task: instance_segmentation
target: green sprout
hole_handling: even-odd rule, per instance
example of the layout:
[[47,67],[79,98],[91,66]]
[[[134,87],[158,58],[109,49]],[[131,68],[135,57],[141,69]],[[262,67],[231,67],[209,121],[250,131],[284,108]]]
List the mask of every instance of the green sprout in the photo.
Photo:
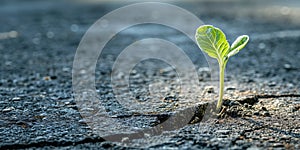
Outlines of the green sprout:
[[224,92],[224,76],[226,65],[230,57],[236,54],[242,49],[243,49],[248,42],[249,41],[249,37],[248,35],[244,35],[240,36],[233,42],[231,46],[229,44],[224,33],[218,28],[215,27],[211,25],[203,25],[198,28],[195,35],[196,40],[198,45],[200,49],[206,53],[211,57],[217,59],[219,64],[219,99],[217,105],[217,109],[220,109],[222,105],[223,98]]

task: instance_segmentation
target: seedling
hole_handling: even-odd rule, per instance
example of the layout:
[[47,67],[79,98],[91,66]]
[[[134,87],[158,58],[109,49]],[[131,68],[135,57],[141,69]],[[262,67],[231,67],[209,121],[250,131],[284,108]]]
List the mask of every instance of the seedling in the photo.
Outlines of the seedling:
[[217,105],[217,109],[220,109],[222,105],[224,90],[224,76],[226,65],[230,57],[236,54],[242,49],[243,49],[248,42],[249,41],[249,37],[248,35],[244,35],[240,36],[233,42],[231,46],[229,44],[224,33],[218,28],[215,27],[211,25],[203,25],[198,28],[195,35],[196,40],[198,45],[200,49],[206,53],[211,57],[217,59],[219,64],[219,99]]

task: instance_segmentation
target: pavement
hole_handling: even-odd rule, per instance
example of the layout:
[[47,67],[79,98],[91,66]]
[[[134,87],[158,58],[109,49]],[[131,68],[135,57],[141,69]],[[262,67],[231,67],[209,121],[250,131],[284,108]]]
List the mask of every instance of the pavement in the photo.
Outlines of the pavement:
[[[191,12],[197,16],[206,24],[211,24],[220,28],[224,31],[231,43],[238,35],[247,34],[251,37],[247,47],[229,61],[226,72],[224,104],[222,116],[204,118],[202,109],[217,98],[218,84],[216,68],[216,61],[210,60],[212,66],[209,66],[204,56],[194,42],[178,31],[164,26],[147,24],[132,27],[123,31],[112,39],[99,58],[95,71],[95,84],[99,100],[104,106],[103,114],[108,114],[107,120],[96,120],[100,124],[102,129],[100,133],[96,132],[98,128],[92,127],[82,113],[74,94],[72,79],[73,63],[78,45],[85,32],[94,22],[107,13],[132,2],[94,2],[90,3],[70,1],[30,1],[2,0],[0,8],[0,149],[159,149],[277,149],[300,149],[300,124],[299,120],[300,108],[300,72],[299,59],[300,27],[298,1],[269,1],[265,2],[255,1],[246,2],[234,0],[225,2],[213,1],[190,1],[185,3],[176,1],[170,2]],[[135,101],[131,102],[130,109],[122,107],[114,95],[111,82],[111,77],[113,64],[120,52],[129,45],[134,42],[148,37],[165,39],[176,43],[187,55],[195,66],[199,81],[199,91],[196,95],[184,96],[180,95],[180,84],[187,85],[192,84],[188,82],[181,83],[177,78],[176,70],[166,63],[155,60],[144,61],[137,65],[130,73],[130,84],[128,92],[134,96]],[[108,140],[117,136],[100,135],[104,133],[118,135],[129,132],[128,137],[133,131],[151,128],[156,129],[141,132],[146,137],[139,139],[130,139],[132,143],[127,143],[128,139],[122,134],[122,143]],[[190,112],[191,120],[187,117],[181,120],[176,120],[176,115],[184,112]],[[158,130],[159,124],[172,130],[166,131]],[[118,73],[117,78],[122,79],[124,75]],[[184,123],[169,123],[175,120]],[[126,63],[124,58],[120,63]],[[124,92],[125,100],[128,94]],[[191,74],[186,72],[187,77]]]

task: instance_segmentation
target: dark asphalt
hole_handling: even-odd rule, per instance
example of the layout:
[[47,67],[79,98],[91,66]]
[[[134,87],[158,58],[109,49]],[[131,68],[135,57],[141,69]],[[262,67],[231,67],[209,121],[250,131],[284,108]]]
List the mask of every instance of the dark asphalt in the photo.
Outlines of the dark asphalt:
[[[84,33],[95,21],[107,13],[117,8],[125,5],[125,3],[72,3],[68,1],[30,1],[2,0],[0,6],[0,149],[30,148],[45,149],[115,149],[138,148],[142,147],[156,149],[236,149],[257,148],[300,149],[300,124],[299,120],[300,108],[300,67],[299,63],[300,53],[300,30],[297,15],[299,2],[295,1],[286,2],[276,1],[269,3],[256,1],[250,2],[199,2],[175,3],[200,17],[204,22],[221,28],[228,36],[230,43],[239,35],[249,33],[251,41],[247,47],[229,61],[226,73],[226,89],[225,100],[239,100],[226,105],[227,113],[220,119],[210,119],[205,122],[187,125],[180,129],[145,139],[135,140],[133,145],[124,145],[104,140],[101,136],[94,133],[81,116],[75,102],[72,90],[72,66],[77,47]],[[105,103],[106,112],[118,121],[136,128],[152,127],[162,122],[169,116],[181,109],[195,106],[195,102],[199,99],[210,101],[217,96],[217,80],[212,81],[202,54],[194,43],[178,31],[162,26],[148,24],[133,27],[122,32],[111,41],[99,59],[96,70],[96,87],[101,101]],[[155,61],[144,62],[136,66],[135,71],[131,73],[130,89],[139,101],[147,101],[155,98],[149,96],[148,85],[154,82],[160,84],[151,92],[162,93],[163,105],[155,104],[148,106],[141,112],[148,115],[131,115],[137,112],[123,108],[117,103],[112,91],[110,80],[111,68],[114,61],[121,50],[133,42],[147,37],[154,37],[163,38],[174,42],[186,52],[198,69],[199,80],[202,94],[182,99],[177,93],[178,83],[175,70],[170,69],[167,64]],[[214,92],[204,91],[210,87]],[[143,34],[139,33],[132,31],[143,31]],[[294,7],[290,7],[292,2]]]

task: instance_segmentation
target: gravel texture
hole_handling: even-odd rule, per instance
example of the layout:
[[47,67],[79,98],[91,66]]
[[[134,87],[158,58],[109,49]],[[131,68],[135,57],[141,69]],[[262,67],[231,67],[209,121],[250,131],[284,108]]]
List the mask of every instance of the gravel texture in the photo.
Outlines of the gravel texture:
[[[68,1],[30,1],[2,0],[0,8],[0,149],[26,148],[31,149],[133,149],[137,148],[158,149],[300,149],[300,93],[299,52],[300,34],[299,25],[295,16],[297,9],[287,10],[283,2],[278,1],[268,4],[256,1],[244,3],[239,1],[221,2],[189,2],[176,4],[194,13],[206,23],[222,28],[231,43],[239,34],[249,34],[251,40],[247,47],[229,61],[226,71],[224,105],[221,112],[218,116],[205,118],[203,109],[215,105],[211,102],[217,98],[217,80],[215,71],[211,73],[205,58],[195,43],[177,31],[163,26],[147,24],[132,27],[123,31],[111,40],[98,60],[95,76],[96,87],[100,100],[104,105],[106,112],[114,122],[106,122],[110,126],[103,128],[118,134],[118,123],[129,126],[130,130],[154,127],[158,132],[159,125],[179,113],[188,113],[193,119],[185,118],[176,121],[189,121],[182,126],[170,123],[174,130],[154,134],[142,139],[132,139],[130,144],[122,144],[105,140],[102,136],[95,133],[80,114],[79,109],[75,102],[72,90],[72,66],[77,47],[84,33],[96,20],[110,11],[125,5],[125,3],[72,3]],[[113,63],[120,52],[131,43],[147,37],[154,37],[166,39],[174,42],[185,51],[197,68],[200,84],[199,94],[188,97],[180,95],[180,84],[190,84],[180,82],[177,78],[176,71],[166,63],[155,60],[144,61],[137,65],[130,73],[130,80],[129,93],[135,98],[131,108],[142,108],[137,110],[132,110],[123,107],[116,99],[113,93],[110,76]],[[297,1],[291,1],[296,7],[300,6]],[[117,78],[121,79],[125,76],[120,74]]]

